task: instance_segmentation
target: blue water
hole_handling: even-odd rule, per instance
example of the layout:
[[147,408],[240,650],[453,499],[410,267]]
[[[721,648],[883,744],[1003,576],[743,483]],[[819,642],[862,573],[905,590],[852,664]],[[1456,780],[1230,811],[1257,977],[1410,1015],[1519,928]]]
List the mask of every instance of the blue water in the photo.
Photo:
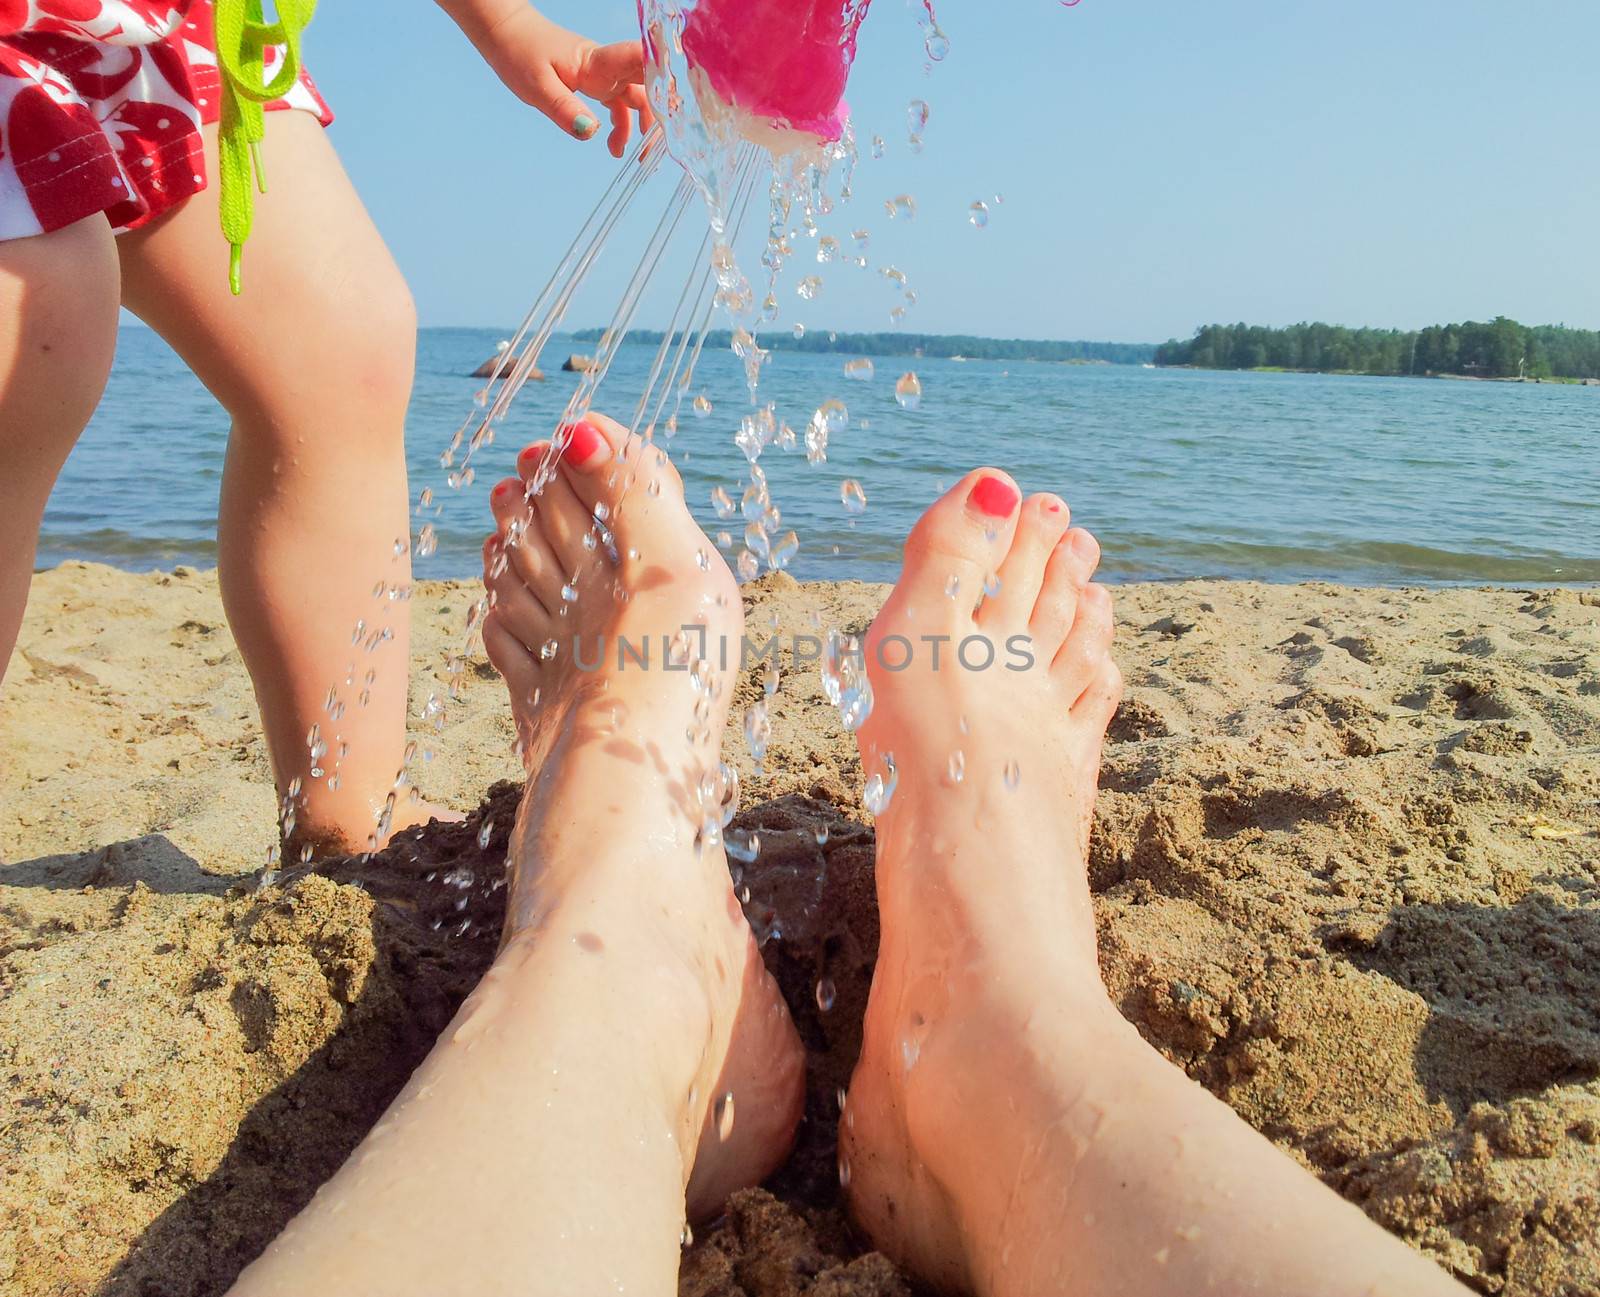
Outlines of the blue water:
[[[1564,583],[1600,581],[1600,388],[879,358],[875,380],[861,384],[843,376],[844,357],[778,353],[767,370],[762,393],[798,431],[827,396],[844,398],[853,418],[821,467],[772,447],[763,457],[779,507],[802,540],[792,571],[802,578],[892,579],[901,542],[918,513],[966,469],[986,462],[1009,469],[1027,490],[1057,490],[1103,542],[1106,574],[1118,580],[1215,576],[1364,583]],[[215,562],[214,525],[228,419],[153,333],[125,328],[105,400],[63,474],[45,517],[39,564],[84,557],[138,570]],[[477,483],[458,496],[445,487],[437,459],[480,384],[464,376],[492,352],[504,330],[423,330],[407,440],[413,494],[429,485],[443,504],[438,554],[417,564],[420,576],[466,576],[477,572],[487,492],[525,440],[548,434],[577,379],[557,371],[525,389],[496,445],[480,456]],[[698,383],[716,407],[705,420],[685,412],[673,450],[703,525],[718,529],[708,498],[712,484],[735,482],[745,461],[730,439],[748,400],[736,358],[718,353],[703,360]],[[605,384],[613,413],[628,415],[654,350],[628,346]],[[892,398],[895,378],[916,368],[926,393],[920,411],[902,411]],[[840,483],[848,477],[864,484],[870,506],[853,520],[840,505]],[[589,350],[558,337],[545,355],[552,370],[570,350]]]

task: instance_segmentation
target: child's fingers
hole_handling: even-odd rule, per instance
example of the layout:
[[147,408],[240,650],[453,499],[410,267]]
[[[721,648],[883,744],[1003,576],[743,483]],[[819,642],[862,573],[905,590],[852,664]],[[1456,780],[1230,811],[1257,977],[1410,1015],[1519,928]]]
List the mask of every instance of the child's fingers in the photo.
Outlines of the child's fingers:
[[578,88],[598,99],[609,102],[623,95],[631,87],[642,86],[644,78],[643,49],[641,41],[634,41],[594,47],[587,51],[582,68]]
[[608,148],[613,157],[619,159],[623,157],[632,130],[632,113],[630,107],[624,100],[619,99],[611,102],[608,106],[612,122],[612,129],[608,138]]
[[547,116],[569,135],[581,140],[591,139],[600,128],[600,123],[594,112],[566,86],[553,67],[546,65],[535,72],[525,96],[527,102]]
[[650,106],[646,89],[642,84],[628,87],[623,96],[624,101],[638,113],[640,134],[647,134],[656,119]]

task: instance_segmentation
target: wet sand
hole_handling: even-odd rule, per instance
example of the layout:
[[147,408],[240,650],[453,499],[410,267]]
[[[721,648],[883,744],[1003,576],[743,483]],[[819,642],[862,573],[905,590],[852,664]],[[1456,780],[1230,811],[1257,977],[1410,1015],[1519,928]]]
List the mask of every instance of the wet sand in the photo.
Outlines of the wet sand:
[[[1401,591],[1215,582],[1121,588],[1119,657],[1131,686],[1108,745],[1091,871],[1106,981],[1122,1010],[1165,1055],[1381,1223],[1485,1293],[1548,1297],[1600,1291],[1600,595],[1593,591]],[[427,796],[477,811],[469,825],[419,831],[368,862],[349,860],[259,895],[252,884],[272,839],[274,803],[249,688],[209,573],[130,575],[76,563],[41,575],[0,705],[0,958],[0,1293],[217,1295],[345,1157],[393,1096],[492,956],[503,898],[500,861],[516,795],[510,720],[490,670],[475,666],[418,776]],[[813,1057],[809,1112],[795,1156],[765,1189],[738,1196],[687,1253],[680,1290],[696,1297],[903,1294],[916,1289],[852,1235],[839,1210],[832,1130],[855,1050],[877,940],[870,818],[859,806],[860,769],[811,669],[782,680],[765,774],[755,772],[735,731],[727,741],[746,781],[740,826],[760,831],[762,858],[746,872],[757,926],[781,925],[765,946]],[[800,586],[780,576],[747,590],[753,628],[867,624],[885,588],[852,584]],[[444,690],[443,661],[468,601],[464,588],[419,586],[416,700]],[[761,689],[753,671],[739,681],[734,720]],[[814,994],[822,976],[838,987],[826,1014]]]

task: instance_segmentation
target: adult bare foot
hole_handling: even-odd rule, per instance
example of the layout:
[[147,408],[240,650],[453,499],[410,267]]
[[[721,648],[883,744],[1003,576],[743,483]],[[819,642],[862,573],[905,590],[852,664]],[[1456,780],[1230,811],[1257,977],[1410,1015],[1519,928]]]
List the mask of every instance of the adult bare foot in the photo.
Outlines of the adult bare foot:
[[865,773],[897,779],[895,795],[877,820],[881,948],[866,1021],[863,1053],[849,1093],[841,1137],[841,1166],[855,1214],[879,1245],[945,1289],[973,1289],[968,1230],[998,1225],[1005,1203],[987,1203],[980,1221],[950,1196],[956,1176],[972,1173],[972,1145],[944,1148],[952,1123],[987,1125],[1001,1094],[988,1094],[973,1064],[988,1054],[995,1069],[1009,1068],[1043,984],[1067,989],[1080,1016],[1106,1004],[1096,971],[1093,919],[1084,869],[1103,735],[1120,695],[1121,679],[1109,656],[1113,617],[1107,591],[1089,583],[1100,551],[1087,532],[1069,529],[1068,507],[1055,496],[1022,497],[1009,477],[986,470],[969,476],[922,518],[907,541],[903,576],[875,621],[864,647],[876,704],[858,736]]
[[878,1246],[941,1289],[990,1297],[1051,1297],[1056,1294],[1277,1294],[1460,1293],[1450,1280],[1291,1163],[1215,1099],[1161,1059],[1114,1010],[1100,980],[1085,863],[1103,736],[1120,696],[1121,678],[1109,655],[1113,625],[1110,595],[1091,581],[1100,550],[1054,495],[1026,500],[1006,475],[985,469],[970,475],[923,517],[907,542],[904,572],[864,645],[876,703],[859,736],[865,772],[886,776],[892,762],[898,788],[877,822],[877,878],[882,936],[860,1058],[841,1127],[841,1167],[854,1213]]
[[[720,840],[719,746],[743,617],[735,584],[687,513],[677,477],[663,456],[593,415],[567,432],[559,466],[537,448],[493,495],[500,533],[485,553],[493,607],[484,624],[487,648],[509,686],[531,773],[511,842],[506,933],[495,962],[364,1144],[235,1287],[239,1297],[333,1292],[389,1297],[489,1294],[666,1293],[674,1290],[685,1218],[717,1212],[732,1189],[760,1180],[785,1157],[803,1106],[803,1054],[784,1005],[761,963],[733,891]],[[667,646],[693,627],[689,658]]]
[[[519,478],[504,480],[491,493],[499,531],[484,548],[491,608],[485,623],[485,647],[507,683],[530,781],[514,841],[505,943],[531,938],[580,892],[595,906],[641,917],[687,976],[686,1021],[677,1025],[689,1070],[680,1085],[684,1117],[700,1135],[688,1196],[691,1220],[719,1213],[729,1193],[765,1178],[786,1156],[803,1106],[803,1051],[776,986],[767,974],[733,891],[719,836],[732,773],[718,758],[731,695],[729,672],[740,664],[743,609],[736,582],[686,508],[678,475],[665,456],[602,416],[592,415],[563,434],[569,440],[558,458],[541,442],[519,457]],[[621,868],[597,874],[584,843],[607,837]],[[626,961],[637,952],[607,946],[609,960]]]

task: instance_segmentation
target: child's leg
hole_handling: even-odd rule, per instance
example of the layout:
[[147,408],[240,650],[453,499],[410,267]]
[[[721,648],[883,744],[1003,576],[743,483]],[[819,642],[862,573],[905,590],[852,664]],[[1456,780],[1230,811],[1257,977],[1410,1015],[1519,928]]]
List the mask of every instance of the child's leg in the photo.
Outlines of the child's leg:
[[[409,605],[388,592],[409,589],[408,506],[403,430],[415,353],[415,316],[407,288],[318,123],[306,113],[270,113],[263,151],[271,187],[257,198],[254,231],[243,258],[243,295],[230,295],[214,185],[165,217],[120,239],[126,304],[168,339],[232,416],[219,519],[219,566],[225,607],[256,690],[280,792],[303,779],[297,836],[319,846],[364,849],[403,760],[409,656]],[[314,727],[328,750],[319,765],[338,780],[312,778],[309,742]],[[402,788],[392,823],[397,828],[431,809],[409,804]],[[345,712],[336,720],[326,704],[333,686]],[[216,127],[207,127],[207,152],[215,168]]]
[[118,268],[112,233],[100,214],[49,234],[0,242],[0,679],[4,676],[23,615],[45,503],[62,464],[100,399],[114,354],[118,313]]

